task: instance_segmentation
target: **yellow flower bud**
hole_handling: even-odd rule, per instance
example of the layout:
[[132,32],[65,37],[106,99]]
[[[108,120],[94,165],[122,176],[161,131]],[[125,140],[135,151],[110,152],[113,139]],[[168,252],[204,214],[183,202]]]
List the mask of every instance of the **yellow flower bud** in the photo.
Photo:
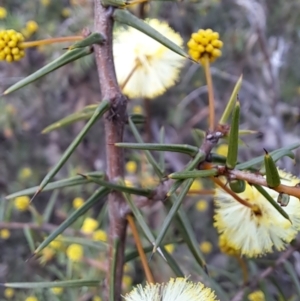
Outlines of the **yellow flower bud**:
[[66,253],[67,257],[72,261],[75,262],[79,262],[82,258],[84,254],[84,251],[82,246],[78,244],[72,244],[67,248]]
[[9,230],[7,229],[3,229],[1,230],[0,231],[0,238],[5,240],[9,238],[10,236],[11,235]]
[[6,60],[7,62],[11,62],[16,61],[21,59],[25,54],[23,50],[20,50],[23,48],[21,44],[22,43],[24,39],[23,35],[19,33],[14,30],[10,29],[11,30],[0,30],[0,60]]
[[12,299],[14,295],[15,294],[14,289],[10,288],[6,288],[4,291],[4,295],[6,299]]
[[26,25],[26,29],[27,29],[29,33],[33,34],[34,33],[38,30],[39,27],[36,21],[32,20],[31,20],[27,22]]
[[27,211],[30,205],[30,198],[27,196],[21,196],[16,198],[15,197],[14,204],[15,208],[20,211]]
[[0,19],[5,19],[7,15],[7,12],[5,8],[1,6],[0,7]]
[[224,45],[219,39],[219,34],[209,29],[203,30],[201,29],[197,32],[192,34],[190,39],[187,44],[191,58],[201,63],[201,64],[205,64],[205,58],[208,58],[210,62],[214,62],[216,58],[220,57],[222,53],[220,49]]

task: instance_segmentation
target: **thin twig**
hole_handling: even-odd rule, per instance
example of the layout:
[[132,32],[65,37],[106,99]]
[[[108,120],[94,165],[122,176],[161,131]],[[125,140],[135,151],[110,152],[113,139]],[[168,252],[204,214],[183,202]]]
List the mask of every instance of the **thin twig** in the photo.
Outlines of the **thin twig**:
[[142,265],[144,269],[147,281],[150,283],[154,283],[154,279],[149,266],[143,247],[140,240],[139,234],[138,232],[133,218],[132,215],[128,215],[127,218],[129,225],[132,231],[133,236],[136,244],[140,259],[141,259]]
[[207,85],[208,90],[209,106],[209,130],[212,131],[214,130],[215,126],[215,111],[214,96],[212,79],[210,69],[209,59],[207,55],[205,55],[204,58],[204,67]]

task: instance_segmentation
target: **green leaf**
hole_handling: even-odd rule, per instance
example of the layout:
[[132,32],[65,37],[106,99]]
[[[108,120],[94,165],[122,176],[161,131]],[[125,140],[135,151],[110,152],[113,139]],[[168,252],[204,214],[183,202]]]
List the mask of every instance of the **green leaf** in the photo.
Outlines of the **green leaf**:
[[140,226],[146,237],[152,245],[154,243],[155,239],[155,238],[147,224],[140,210],[133,201],[130,195],[125,193],[124,192],[124,197],[128,204],[135,218]]
[[[193,160],[190,161],[185,168],[183,172],[189,171],[197,167],[201,161],[202,162],[205,159],[206,155],[205,153],[199,150],[199,151]],[[179,187],[182,183],[185,178],[184,179],[176,180],[171,187],[167,195],[169,196],[173,194]],[[172,176],[174,174],[173,172]],[[169,176],[170,178],[170,175]]]
[[232,118],[230,131],[229,136],[228,150],[228,154],[226,160],[226,168],[231,169],[235,168],[237,162],[238,152],[238,142],[239,138],[238,136],[239,128],[240,110],[240,106],[239,102],[237,102],[234,109]]
[[34,240],[32,236],[31,230],[26,224],[23,230],[24,234],[28,244],[31,251],[32,252],[33,252],[35,248],[34,244]]
[[33,254],[34,255],[35,255],[45,248],[45,247],[59,235],[72,224],[81,216],[85,213],[96,203],[102,203],[105,201],[104,198],[110,191],[109,189],[105,188],[99,188],[99,189],[95,191],[93,195],[80,207],[68,216],[68,218],[54,231],[40,244]]
[[290,219],[288,214],[282,208],[269,194],[263,187],[259,185],[253,184],[253,185],[266,199],[284,218],[288,220],[292,223]]
[[131,114],[133,115],[129,115],[129,116],[135,125],[136,124],[141,124],[145,123],[146,118],[145,117],[144,115],[138,114]]
[[[158,176],[160,178],[161,178],[163,177],[163,173],[159,165],[154,158],[151,153],[147,150],[145,152],[146,157],[148,161],[152,166],[155,172]],[[137,141],[141,144],[145,143],[144,142],[131,118],[128,119],[128,120],[131,130]]]
[[53,61],[32,74],[25,78],[21,80],[7,89],[8,90],[4,91],[3,95],[6,95],[19,89],[37,80],[51,72],[67,64],[87,55],[91,54],[91,49],[87,48],[86,49],[78,48],[80,49],[76,49],[65,52],[63,55]]
[[186,58],[189,58],[188,54],[179,46],[174,43],[152,27],[126,10],[116,9],[113,14],[113,18],[117,21],[132,27],[140,31],[159,42],[160,43],[176,53]]
[[48,223],[51,215],[53,211],[54,206],[57,199],[58,193],[58,192],[56,189],[51,195],[51,196],[44,211],[43,216],[43,221],[44,223]]
[[284,262],[283,260],[283,264],[286,270],[290,276],[292,280],[294,283],[297,292],[298,298],[300,295],[300,284],[299,277],[297,275],[293,266],[290,262],[285,260]]
[[242,83],[243,75],[241,75],[236,84],[231,95],[226,107],[219,122],[220,125],[225,125],[230,115],[234,108],[238,93],[241,87]]
[[186,171],[173,173],[168,176],[169,178],[174,179],[178,179],[183,180],[193,178],[191,179],[200,178],[214,176],[216,176],[218,173],[217,169],[212,169],[208,170],[200,170]]
[[85,38],[75,43],[69,47],[69,50],[80,48],[82,48],[93,45],[94,44],[99,44],[97,45],[103,44],[103,43],[105,40],[104,36],[97,32],[93,33],[92,33]]
[[109,280],[109,301],[115,301],[115,285],[116,273],[117,261],[119,245],[119,241],[120,241],[118,237],[115,237],[113,240],[113,246],[112,259],[112,263],[110,267],[111,269],[109,275],[110,275]]
[[[294,158],[294,154],[290,151],[297,148],[300,146],[300,143],[298,142],[289,146],[281,148],[277,150],[273,151],[269,153],[272,157],[275,162],[281,158],[285,156],[289,156],[290,158]],[[242,170],[252,168],[256,165],[261,164],[264,160],[264,155],[262,155],[251,160],[243,163],[237,164],[235,168],[239,170]]]
[[280,185],[281,181],[280,182],[280,177],[278,171],[278,170],[273,159],[265,149],[266,155],[265,153],[264,159],[266,174],[266,181],[269,187],[274,188]]
[[102,180],[103,179],[96,178],[92,176],[85,175],[81,175],[91,182],[95,183],[104,187],[114,190],[131,194],[139,195],[147,197],[151,197],[151,196],[154,192],[155,191],[148,189],[144,189],[131,187],[125,186],[127,185],[118,184]]
[[176,277],[185,277],[185,275],[178,265],[176,261],[168,251],[162,246],[161,248],[162,252],[168,263],[170,267],[173,271],[175,273]]
[[[159,246],[163,239],[172,221],[183,201],[193,182],[193,179],[189,179],[183,183],[183,187],[180,192],[178,197],[174,199],[176,200],[175,201],[165,219],[164,220],[163,225],[160,227],[161,229],[155,241],[154,247],[153,249],[153,253],[155,253],[158,246]],[[173,198],[173,195],[170,197]]]
[[92,117],[94,113],[94,112],[98,105],[90,105],[85,107],[80,111],[74,113],[46,127],[42,132],[44,134],[48,133],[52,131],[66,126],[81,120],[86,120]]
[[85,286],[88,287],[95,286],[93,287],[99,286],[101,282],[99,280],[80,279],[82,280],[71,280],[65,281],[37,282],[23,282],[7,283],[3,283],[2,286],[11,288],[30,289],[46,288],[61,287],[65,287],[63,288],[70,287],[81,287]]
[[[50,191],[56,189],[74,186],[86,184],[91,183],[90,181],[83,177],[78,175],[78,176],[71,177],[67,179],[60,180],[53,182],[49,183],[44,189],[43,191]],[[12,199],[13,199],[19,196],[32,195],[36,192],[39,187],[40,186],[36,186],[16,192],[5,197],[7,200]],[[104,173],[102,172],[89,172],[91,173],[86,173],[86,175],[95,177],[100,178],[104,178]]]
[[115,143],[115,145],[119,147],[131,149],[159,151],[165,152],[165,151],[182,153],[187,154],[194,157],[198,152],[199,150],[197,147],[189,145],[183,144],[167,144],[147,143]]
[[190,251],[193,255],[196,261],[203,270],[207,273],[207,270],[205,260],[203,255],[200,250],[199,244],[197,241],[196,237],[189,219],[185,212],[181,207],[177,212],[176,220],[176,224],[180,232],[182,237],[186,243]]
[[44,188],[62,167],[83,139],[89,130],[98,119],[109,109],[110,105],[109,101],[103,100],[99,105],[95,111],[93,115],[84,127],[73,141],[69,146],[62,156],[59,161],[48,173],[42,181],[36,193],[36,194],[42,191]]

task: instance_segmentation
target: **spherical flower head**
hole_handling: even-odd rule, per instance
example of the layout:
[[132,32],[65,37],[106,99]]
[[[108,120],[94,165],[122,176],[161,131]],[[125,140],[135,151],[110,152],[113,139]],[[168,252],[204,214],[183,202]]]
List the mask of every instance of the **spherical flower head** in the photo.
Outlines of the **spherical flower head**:
[[169,244],[165,246],[166,251],[171,254],[173,253],[175,248],[174,244]]
[[25,53],[23,49],[22,43],[24,40],[24,38],[22,34],[12,29],[8,30],[0,30],[0,61],[3,60],[10,63],[10,62],[17,61],[24,57]]
[[84,254],[84,251],[82,246],[78,244],[72,244],[67,248],[66,252],[67,256],[71,261],[75,262],[79,262],[82,258]]
[[208,206],[208,204],[206,200],[199,200],[198,202],[197,200],[196,206],[196,210],[200,212],[203,212],[207,210]]
[[57,295],[61,295],[63,292],[63,287],[54,287],[49,290],[51,290],[53,294]]
[[[239,252],[243,255],[250,257],[255,257],[264,255],[264,254],[273,252],[273,249],[280,251],[285,249],[287,243],[290,243],[296,236],[300,228],[300,201],[295,197],[291,196],[288,205],[281,208],[289,215],[291,222],[286,219],[252,186],[246,183],[246,188],[244,192],[237,194],[242,198],[260,210],[254,210],[239,203],[231,196],[218,187],[215,192],[215,201],[216,209],[214,217],[215,221],[214,225],[222,236],[228,247]],[[279,174],[281,178],[281,183],[288,186],[294,186],[300,182],[300,180],[287,173],[279,170]],[[279,194],[274,190],[263,187],[276,202]]]
[[199,246],[202,253],[207,254],[211,253],[211,252],[213,248],[212,244],[208,241],[204,241],[199,245],[201,246]]
[[19,176],[20,180],[25,180],[31,177],[32,175],[32,171],[29,167],[25,167],[21,169],[19,173]]
[[[153,98],[162,94],[169,88],[175,84],[178,78],[180,70],[184,63],[184,58],[145,34],[131,27],[124,29],[116,30],[113,48],[116,72],[119,84],[123,86],[124,84],[123,93],[132,98],[140,97],[149,98]],[[167,23],[154,19],[149,19],[144,21],[178,46],[183,46],[183,41],[180,35],[173,30]]]
[[92,299],[92,301],[102,301],[101,297],[99,296],[94,296]]
[[0,6],[0,19],[5,19],[7,15],[7,11],[4,7]]
[[201,282],[195,283],[189,281],[185,278],[177,278],[175,279],[171,278],[169,282],[161,284],[157,283],[155,284],[147,283],[145,287],[139,285],[124,297],[126,301],[213,301],[217,300],[214,292],[210,288],[206,288]]
[[79,197],[78,197],[74,198],[74,199],[72,203],[73,208],[76,209],[80,208],[84,203],[84,199]]
[[132,173],[133,174],[135,173],[137,169],[137,165],[135,161],[128,161],[125,166],[125,168],[128,173]]
[[33,296],[29,296],[24,300],[27,301],[38,301],[37,297]]
[[189,49],[189,55],[195,60],[203,64],[206,56],[210,62],[214,62],[216,59],[222,55],[221,49],[223,45],[223,42],[219,40],[219,33],[215,32],[210,29],[205,30],[201,29],[197,32],[192,34],[191,39],[188,41],[187,45]]
[[98,230],[96,230],[93,234],[92,236],[93,240],[98,241],[107,241],[107,236],[106,232],[100,229]]
[[38,29],[39,27],[36,21],[32,20],[28,21],[26,24],[26,28],[30,34],[31,34],[35,33]]
[[87,217],[84,221],[82,227],[81,226],[81,231],[86,234],[90,234],[95,230],[98,228],[99,224],[97,220],[93,219],[94,218]]
[[12,299],[15,293],[14,289],[10,288],[6,288],[4,291],[4,295],[6,299]]
[[0,238],[5,240],[9,238],[11,234],[9,230],[7,229],[1,229],[0,232]]
[[255,291],[249,294],[248,296],[248,300],[251,301],[266,301],[265,296],[263,292],[259,290]]
[[16,197],[14,201],[14,205],[17,210],[22,211],[27,211],[30,205],[30,198],[27,196],[19,196],[21,197]]

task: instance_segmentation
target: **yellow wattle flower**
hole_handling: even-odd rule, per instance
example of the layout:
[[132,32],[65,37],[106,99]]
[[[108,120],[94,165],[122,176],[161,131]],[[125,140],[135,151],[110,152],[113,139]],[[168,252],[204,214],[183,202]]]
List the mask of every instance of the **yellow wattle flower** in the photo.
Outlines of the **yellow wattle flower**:
[[125,165],[125,170],[129,173],[135,174],[133,173],[135,173],[137,169],[137,165],[135,161],[128,161]]
[[82,246],[78,244],[72,244],[67,248],[66,253],[67,257],[72,261],[75,262],[79,262],[82,258],[84,254],[84,251]]
[[[119,84],[123,89],[123,93],[132,98],[140,97],[149,98],[154,98],[164,93],[167,89],[175,84],[178,78],[180,70],[184,63],[184,58],[179,55],[145,34],[131,27],[124,29],[119,29],[115,32],[113,49],[116,72]],[[180,35],[173,30],[167,23],[154,19],[149,19],[144,21],[180,47],[184,44]]]
[[53,287],[49,290],[51,290],[53,294],[57,295],[61,295],[63,292],[63,287]]
[[84,221],[82,227],[81,226],[81,231],[86,234],[90,234],[95,230],[98,228],[99,224],[97,220],[93,219],[94,218],[87,217]]
[[79,197],[78,197],[74,198],[74,199],[72,203],[73,208],[76,209],[80,208],[84,203],[84,199]]
[[106,232],[100,229],[98,230],[96,230],[93,234],[92,236],[93,240],[98,241],[107,241],[107,236]]
[[8,62],[18,61],[25,56],[25,52],[23,49],[22,43],[24,40],[24,38],[22,34],[12,29],[8,29],[10,30],[0,30],[0,61],[4,60]]
[[29,20],[26,24],[26,28],[30,34],[31,34],[35,33],[38,29],[39,27],[36,21],[32,20]]
[[15,293],[14,289],[10,288],[6,288],[4,291],[4,297],[7,299],[11,299],[13,298]]
[[7,11],[4,7],[0,6],[0,19],[5,19],[7,15]]
[[[222,251],[226,253],[226,249],[222,250],[222,246],[248,257],[255,257],[264,255],[264,254],[273,252],[273,248],[279,251],[286,249],[286,244],[291,242],[296,236],[300,228],[300,202],[298,198],[291,196],[288,205],[281,208],[288,214],[292,224],[278,212],[255,188],[246,183],[246,188],[244,192],[237,194],[242,198],[260,210],[255,212],[250,208],[245,206],[238,202],[230,195],[221,189],[217,187],[214,198],[216,207],[214,219],[215,219],[214,225],[220,235],[220,247]],[[285,172],[279,170],[282,185],[295,186],[300,180]],[[279,194],[274,190],[263,187],[276,202]]]
[[211,289],[206,287],[200,282],[196,283],[189,281],[185,278],[171,278],[169,282],[160,284],[160,283],[152,284],[154,283],[147,283],[146,286],[139,285],[133,289],[130,293],[126,294],[124,298],[127,301],[170,301],[178,300],[183,301],[217,301],[215,294]]
[[195,60],[204,64],[204,57],[208,57],[209,61],[213,62],[222,55],[221,49],[224,43],[219,39],[219,33],[215,32],[210,29],[205,30],[201,29],[197,32],[192,34],[191,38],[188,42],[187,45],[189,49],[189,55]]
[[0,232],[0,238],[5,240],[9,238],[11,234],[9,230],[7,229],[1,229]]
[[30,205],[30,198],[27,196],[19,196],[21,197],[16,197],[14,201],[14,205],[17,210],[22,211],[27,211]]
[[213,245],[208,241],[203,241],[199,246],[202,253],[207,254],[211,253],[212,249],[213,249]]
[[248,300],[251,301],[266,301],[265,296],[263,292],[259,290],[255,291],[249,294],[248,296]]

